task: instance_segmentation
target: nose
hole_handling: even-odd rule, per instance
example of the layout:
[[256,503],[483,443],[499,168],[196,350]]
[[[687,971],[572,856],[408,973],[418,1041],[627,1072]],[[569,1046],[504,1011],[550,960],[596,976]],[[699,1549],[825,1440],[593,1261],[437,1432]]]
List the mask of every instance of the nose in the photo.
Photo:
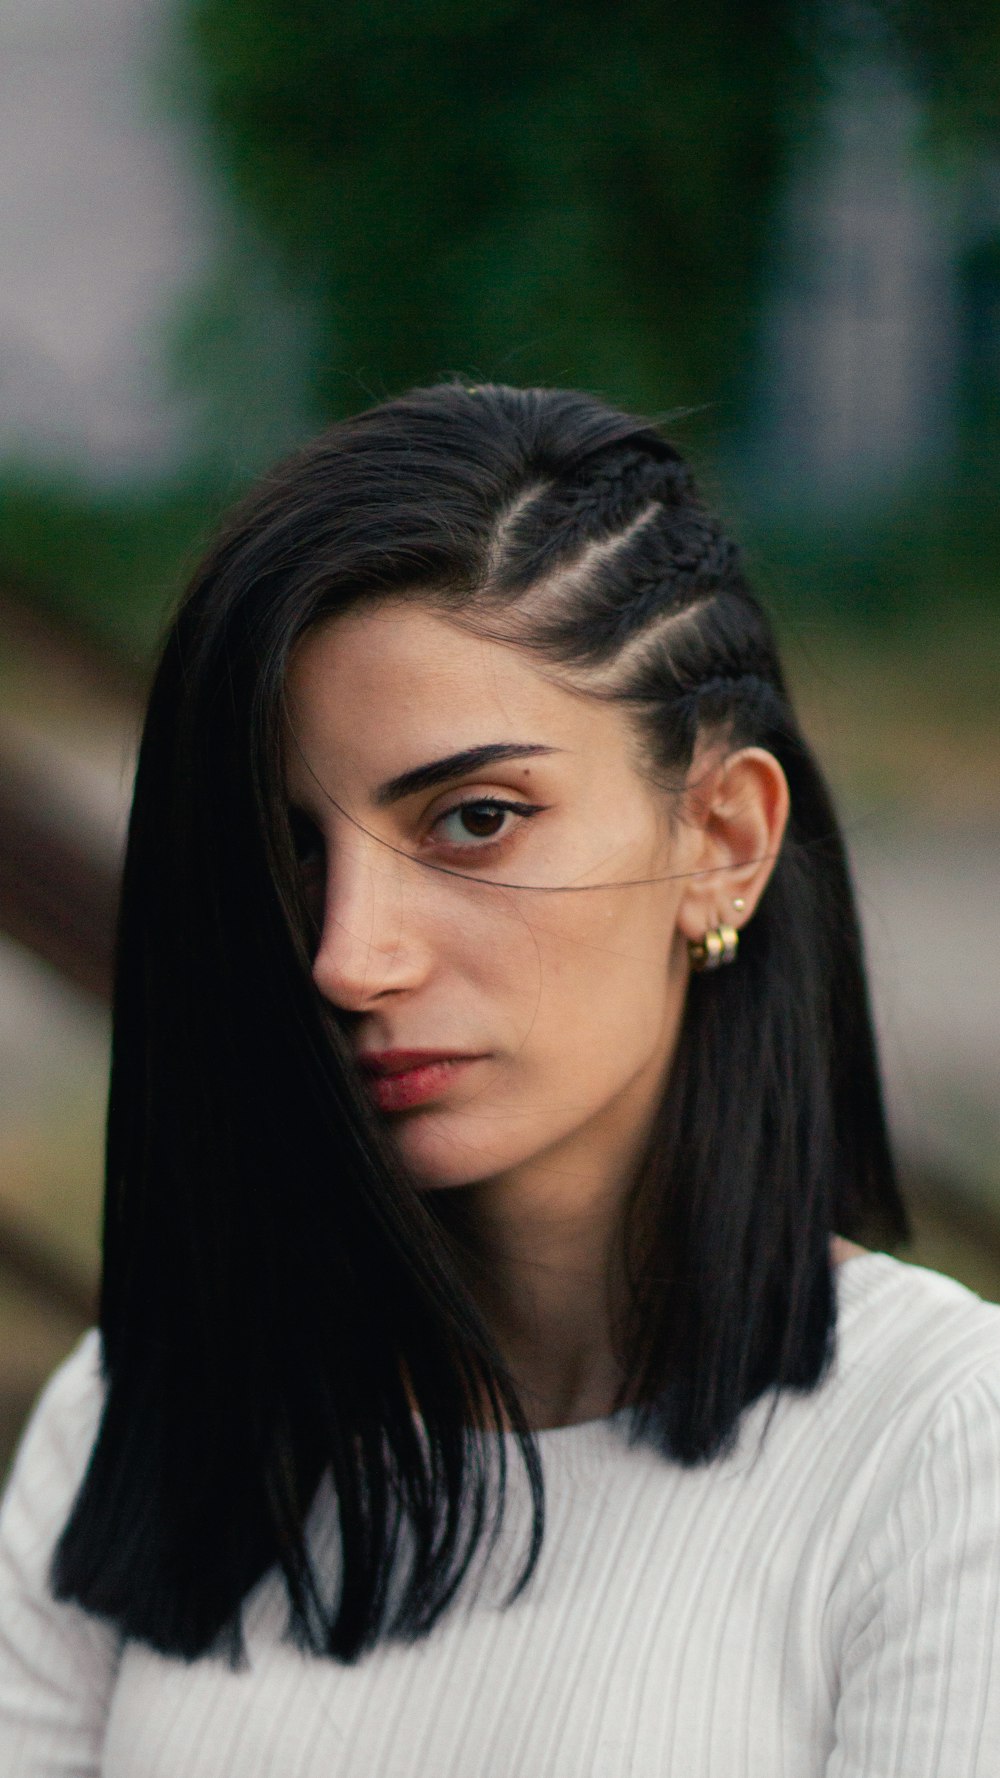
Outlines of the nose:
[[416,868],[375,838],[356,831],[330,848],[320,941],[311,969],[316,987],[330,1003],[346,1011],[362,1012],[386,996],[413,989],[425,978],[430,960],[428,947],[415,930],[416,897],[407,873]]

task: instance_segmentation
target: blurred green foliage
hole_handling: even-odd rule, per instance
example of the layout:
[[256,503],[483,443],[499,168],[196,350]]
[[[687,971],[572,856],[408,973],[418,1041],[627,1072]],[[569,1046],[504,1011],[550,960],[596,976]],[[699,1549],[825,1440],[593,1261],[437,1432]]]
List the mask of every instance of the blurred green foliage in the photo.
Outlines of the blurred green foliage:
[[[53,599],[69,599],[104,629],[149,638],[207,522],[288,436],[414,383],[449,375],[582,385],[647,413],[693,409],[680,439],[715,476],[752,409],[761,302],[774,256],[775,226],[791,169],[817,129],[836,57],[890,46],[927,98],[928,152],[954,161],[1000,139],[1000,11],[993,0],[686,0],[613,9],[593,0],[181,0],[181,15],[212,148],[246,225],[244,243],[222,243],[216,276],[188,315],[175,358],[207,406],[197,457],[175,488],[104,501],[18,481],[0,524],[0,564]],[[978,374],[960,395],[967,409],[965,456],[953,478],[864,520],[864,539],[803,519],[754,538],[779,584],[870,626],[932,606],[944,572],[952,597],[982,598],[997,536],[991,493],[1000,427]],[[995,275],[988,242],[967,272],[982,285]]]
[[319,322],[315,385],[325,412],[337,415],[365,400],[454,371],[485,377],[580,383],[642,410],[713,403],[732,426],[745,393],[773,224],[792,160],[804,148],[838,56],[889,52],[903,61],[927,98],[933,138],[951,154],[1000,134],[1000,14],[993,0],[756,0],[678,0],[668,7],[645,0],[614,11],[594,0],[336,0],[188,0],[189,35],[196,48],[217,148],[232,184],[296,287],[308,292]]
[[34,469],[7,467],[0,479],[0,580],[6,590],[66,619],[141,668],[157,645],[167,614],[225,503],[201,476],[151,492],[96,491],[84,485],[41,475]]
[[307,288],[317,306],[322,341],[316,381],[326,411],[340,413],[369,398],[457,371],[480,377],[584,384],[643,410],[730,398],[746,360],[772,203],[818,79],[783,0],[741,7],[719,0],[672,7],[639,3],[611,13],[601,0],[392,0],[281,0],[194,0],[189,12],[220,152],[233,184],[295,281]]
[[843,9],[840,33],[849,41],[856,27],[886,31],[894,44],[898,44],[920,89],[927,98],[933,135],[939,143],[961,149],[977,143],[996,143],[1000,130],[1000,12],[994,0],[870,0],[866,6],[854,0]]

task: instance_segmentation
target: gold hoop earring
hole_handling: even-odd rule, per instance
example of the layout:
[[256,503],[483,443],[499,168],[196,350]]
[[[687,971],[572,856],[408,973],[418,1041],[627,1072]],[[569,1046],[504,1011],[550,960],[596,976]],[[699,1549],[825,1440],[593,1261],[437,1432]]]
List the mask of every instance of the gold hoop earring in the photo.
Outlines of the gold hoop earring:
[[701,941],[689,941],[688,947],[691,966],[696,972],[713,970],[736,959],[739,945],[739,932],[731,925],[722,925],[706,932]]

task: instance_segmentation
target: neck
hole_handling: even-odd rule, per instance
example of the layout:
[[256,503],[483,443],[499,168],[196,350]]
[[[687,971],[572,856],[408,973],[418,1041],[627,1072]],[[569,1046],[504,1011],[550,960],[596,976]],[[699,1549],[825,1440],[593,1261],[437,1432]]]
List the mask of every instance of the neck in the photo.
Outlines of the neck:
[[[624,1298],[617,1244],[624,1194],[622,1184],[566,1167],[540,1165],[517,1175],[461,1189],[464,1240],[473,1256],[475,1293],[520,1395],[531,1427],[538,1430],[603,1418],[612,1412],[624,1377],[613,1330]],[[867,1250],[834,1235],[831,1240],[831,1262],[836,1265]]]
[[669,1032],[661,1050],[610,1108],[567,1138],[503,1174],[460,1188],[452,1207],[461,1218],[475,1273],[474,1290],[521,1398],[530,1424],[538,1430],[607,1416],[625,1379],[616,1332],[625,1298],[619,1239],[625,1202],[642,1157],[661,1092]]
[[622,1297],[616,1256],[624,1193],[623,1182],[561,1158],[558,1163],[538,1163],[514,1175],[463,1188],[463,1221],[474,1258],[475,1292],[520,1394],[531,1425],[539,1429],[597,1418],[610,1414],[622,1377],[614,1339],[615,1317]]

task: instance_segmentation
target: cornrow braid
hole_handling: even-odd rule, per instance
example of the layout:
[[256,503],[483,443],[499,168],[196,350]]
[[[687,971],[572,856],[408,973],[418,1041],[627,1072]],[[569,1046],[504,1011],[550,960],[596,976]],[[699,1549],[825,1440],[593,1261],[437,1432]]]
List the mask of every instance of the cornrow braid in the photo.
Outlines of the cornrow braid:
[[595,535],[602,530],[610,534],[623,528],[645,504],[653,502],[666,506],[676,506],[691,498],[694,488],[690,470],[676,452],[659,442],[648,441],[645,445],[604,454],[594,463],[585,462],[581,467],[577,498],[582,512],[591,522]]
[[680,697],[693,708],[701,710],[707,703],[729,706],[741,701],[777,698],[777,691],[774,683],[757,672],[716,674],[683,691]]
[[610,541],[630,528],[638,518],[660,507],[678,508],[693,497],[692,474],[677,453],[657,440],[642,445],[595,453],[557,475],[539,478],[527,497],[519,495],[498,523],[491,552],[495,587],[507,593],[521,590],[584,553],[589,546]]
[[[534,489],[505,518],[492,543],[493,578],[483,591],[488,604],[506,614],[509,639],[526,641],[538,654],[587,675],[591,688],[608,695],[611,675],[629,697],[627,656],[648,665],[655,633],[664,641],[674,620],[724,595],[741,601],[749,598],[739,550],[702,505],[687,467],[644,450],[619,451],[595,469],[595,483],[583,491],[574,486],[572,503],[559,486]],[[688,678],[701,678],[706,669],[693,662]],[[604,686],[595,685],[594,674],[604,674]]]

